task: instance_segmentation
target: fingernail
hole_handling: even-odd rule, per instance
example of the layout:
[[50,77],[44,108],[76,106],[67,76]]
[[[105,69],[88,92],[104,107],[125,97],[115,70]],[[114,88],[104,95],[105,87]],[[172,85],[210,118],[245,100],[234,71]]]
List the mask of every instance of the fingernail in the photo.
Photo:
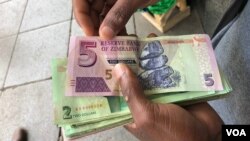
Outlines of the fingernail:
[[128,96],[125,96],[125,101],[128,102]]
[[156,37],[158,36],[154,33],[151,33],[146,37],[151,38]]
[[136,124],[135,123],[131,123],[127,125],[130,129],[131,128],[136,129]]
[[131,127],[135,129],[136,128],[136,124],[134,123],[132,123]]
[[107,26],[103,26],[105,27],[101,28],[100,34],[101,38],[108,39],[112,39],[115,35],[114,31],[109,27]]
[[118,78],[119,79],[120,78],[125,74],[125,70],[126,70],[125,66],[122,64],[117,64],[116,66],[115,64],[114,71],[117,79]]

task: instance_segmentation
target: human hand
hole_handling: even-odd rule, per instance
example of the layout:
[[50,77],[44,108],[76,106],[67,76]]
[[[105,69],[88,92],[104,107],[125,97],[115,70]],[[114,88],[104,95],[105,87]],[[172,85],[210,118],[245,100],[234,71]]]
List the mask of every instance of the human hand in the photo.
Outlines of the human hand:
[[184,141],[217,141],[221,140],[221,125],[223,122],[213,109],[206,103],[202,103],[189,106],[184,108],[174,104],[159,104],[153,103],[146,98],[140,85],[135,75],[126,65],[122,64],[115,65],[114,72],[116,77],[119,83],[124,97],[128,104],[130,110],[132,114],[134,121],[135,122],[131,124],[124,127],[139,139],[143,141]]
[[126,30],[125,26],[127,22],[131,16],[138,8],[142,8],[152,4],[158,1],[159,0],[73,0],[74,13],[77,21],[80,26],[86,34],[88,36],[95,36],[99,35],[103,38],[106,39],[110,39],[116,36],[117,35],[124,35],[126,34]]

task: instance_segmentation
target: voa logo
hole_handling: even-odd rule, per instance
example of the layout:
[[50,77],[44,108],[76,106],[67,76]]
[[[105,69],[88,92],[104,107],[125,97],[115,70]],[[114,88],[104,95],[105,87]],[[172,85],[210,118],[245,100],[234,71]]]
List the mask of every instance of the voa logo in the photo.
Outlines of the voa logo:
[[244,129],[238,130],[240,129],[226,129],[227,135],[229,136],[233,135],[231,136],[246,136],[246,133]]

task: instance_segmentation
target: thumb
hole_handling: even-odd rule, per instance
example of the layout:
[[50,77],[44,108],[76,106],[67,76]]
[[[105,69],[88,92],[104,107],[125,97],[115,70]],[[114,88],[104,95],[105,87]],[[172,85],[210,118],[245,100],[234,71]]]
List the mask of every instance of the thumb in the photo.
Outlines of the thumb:
[[147,99],[146,98],[142,89],[136,76],[129,67],[124,64],[117,64],[114,69],[114,71],[116,78],[117,78],[121,88],[122,93],[128,105],[133,117],[135,121],[136,124],[138,119],[143,116],[143,114],[147,114],[148,106],[150,106],[152,103]]
[[102,38],[107,39],[111,39],[117,35],[125,26],[129,19],[132,15],[136,9],[135,6],[131,6],[131,0],[118,0],[113,6],[110,10],[105,17],[103,22],[102,23],[99,30],[99,34]]

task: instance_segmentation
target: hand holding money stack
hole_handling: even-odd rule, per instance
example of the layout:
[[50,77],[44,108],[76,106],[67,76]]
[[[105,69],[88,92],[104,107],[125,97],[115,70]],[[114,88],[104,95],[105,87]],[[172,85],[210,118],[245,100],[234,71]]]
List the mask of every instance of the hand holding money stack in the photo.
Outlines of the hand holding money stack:
[[55,121],[57,125],[63,128],[64,135],[68,138],[74,138],[90,134],[129,123],[133,121],[130,111],[122,95],[122,93],[113,72],[114,66],[119,63],[123,63],[129,66],[137,76],[147,98],[156,103],[174,103],[182,105],[218,98],[224,96],[232,90],[230,85],[224,76],[222,72],[219,71],[209,37],[206,35],[197,35],[175,36],[166,36],[160,37],[139,39],[135,37],[117,37],[112,40],[104,40],[98,37],[72,37],[69,50],[68,59],[53,59],[52,64],[53,94]]

